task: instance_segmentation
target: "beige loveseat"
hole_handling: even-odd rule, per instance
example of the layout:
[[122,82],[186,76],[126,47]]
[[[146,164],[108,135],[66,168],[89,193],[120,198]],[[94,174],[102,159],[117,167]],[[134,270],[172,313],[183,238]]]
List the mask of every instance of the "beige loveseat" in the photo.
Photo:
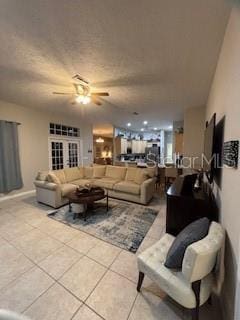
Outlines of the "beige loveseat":
[[130,168],[106,165],[108,166],[77,167],[51,171],[45,171],[39,172],[34,183],[36,188],[36,193],[37,201],[56,208],[68,203],[66,196],[68,192],[75,190],[77,186],[83,186],[89,183],[107,189],[110,197],[126,200],[142,204],[147,204],[152,198],[155,188],[155,184],[156,180],[155,175],[155,168],[148,168],[144,169],[136,168]]

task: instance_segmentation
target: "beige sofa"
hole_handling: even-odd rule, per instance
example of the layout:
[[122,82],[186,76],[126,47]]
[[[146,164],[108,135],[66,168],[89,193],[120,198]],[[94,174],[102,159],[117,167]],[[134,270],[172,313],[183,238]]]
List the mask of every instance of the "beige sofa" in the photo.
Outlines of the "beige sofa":
[[152,198],[154,193],[156,180],[155,173],[155,168],[139,169],[141,168],[130,168],[106,165],[108,166],[100,166],[78,167],[52,171],[45,171],[39,172],[34,183],[36,188],[36,193],[37,201],[48,205],[52,207],[57,208],[69,202],[66,196],[69,191],[75,190],[77,186],[83,186],[89,183],[107,189],[109,197],[130,201],[142,204],[147,204]]

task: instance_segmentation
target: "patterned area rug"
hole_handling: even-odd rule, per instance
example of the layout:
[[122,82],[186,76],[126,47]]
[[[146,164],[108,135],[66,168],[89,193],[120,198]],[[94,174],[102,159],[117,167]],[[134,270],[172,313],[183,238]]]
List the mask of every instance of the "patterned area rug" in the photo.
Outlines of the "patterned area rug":
[[104,202],[100,202],[96,203],[94,208],[88,213],[86,222],[81,216],[73,221],[73,213],[69,211],[69,207],[65,206],[47,215],[51,218],[66,224],[74,228],[85,232],[107,242],[131,252],[135,253],[152,225],[158,213],[158,211],[144,206],[115,200],[109,200],[109,211],[106,213],[106,207]]

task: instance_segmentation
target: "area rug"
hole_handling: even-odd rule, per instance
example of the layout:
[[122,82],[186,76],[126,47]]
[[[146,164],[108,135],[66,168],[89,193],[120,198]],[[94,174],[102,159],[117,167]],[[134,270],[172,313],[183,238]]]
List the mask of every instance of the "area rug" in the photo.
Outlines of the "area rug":
[[109,211],[106,213],[106,207],[104,202],[98,202],[94,208],[88,214],[86,222],[81,216],[73,221],[73,213],[69,211],[69,207],[67,206],[60,208],[60,209],[48,214],[49,217],[74,228],[85,232],[102,240],[129,251],[135,253],[152,225],[158,213],[158,211],[144,206],[115,200],[109,200]]

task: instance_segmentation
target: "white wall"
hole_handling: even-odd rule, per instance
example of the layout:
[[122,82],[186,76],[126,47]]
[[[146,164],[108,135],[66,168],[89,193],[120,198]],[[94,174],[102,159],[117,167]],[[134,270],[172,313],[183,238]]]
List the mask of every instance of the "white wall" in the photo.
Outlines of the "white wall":
[[80,133],[82,141],[83,152],[82,153],[82,159],[84,164],[88,164],[92,162],[92,154],[88,153],[88,149],[93,149],[92,145],[93,141],[92,134],[92,126],[83,121],[83,119],[61,114],[44,112],[12,104],[0,100],[0,120],[16,121],[22,124],[19,127],[19,138],[20,154],[21,168],[24,186],[20,190],[11,192],[9,196],[16,193],[29,191],[34,189],[33,181],[36,175],[39,170],[49,170],[48,141],[49,123],[51,122],[63,124],[80,128]]
[[[206,120],[210,118],[215,111],[217,115],[217,121],[220,121],[225,115],[225,126],[224,141],[233,140],[240,140],[240,7],[235,7],[232,12],[226,32],[216,72],[212,86],[207,106]],[[225,282],[222,292],[224,319],[231,320],[234,318],[234,308],[235,290],[239,288],[239,266],[240,252],[239,248],[240,232],[240,168],[237,170],[224,168],[222,171],[222,187],[215,186],[216,191],[220,202],[221,210],[221,219],[222,223],[226,229],[227,235],[226,247],[225,266],[226,269]],[[235,319],[240,319],[240,313],[238,309],[239,313],[235,315]],[[239,299],[235,304],[237,309],[240,305]]]
[[[183,153],[185,158],[191,158],[191,167],[196,168],[201,168],[201,157],[203,152],[204,142],[205,115],[205,107],[195,107],[193,108],[187,108],[184,112],[184,132]],[[188,166],[189,160],[184,158],[183,162],[185,166]]]
[[164,156],[166,160],[166,162],[172,162],[172,158],[173,154],[171,154],[171,159],[167,158],[167,146],[168,144],[172,144],[173,147],[173,131],[164,131]]

